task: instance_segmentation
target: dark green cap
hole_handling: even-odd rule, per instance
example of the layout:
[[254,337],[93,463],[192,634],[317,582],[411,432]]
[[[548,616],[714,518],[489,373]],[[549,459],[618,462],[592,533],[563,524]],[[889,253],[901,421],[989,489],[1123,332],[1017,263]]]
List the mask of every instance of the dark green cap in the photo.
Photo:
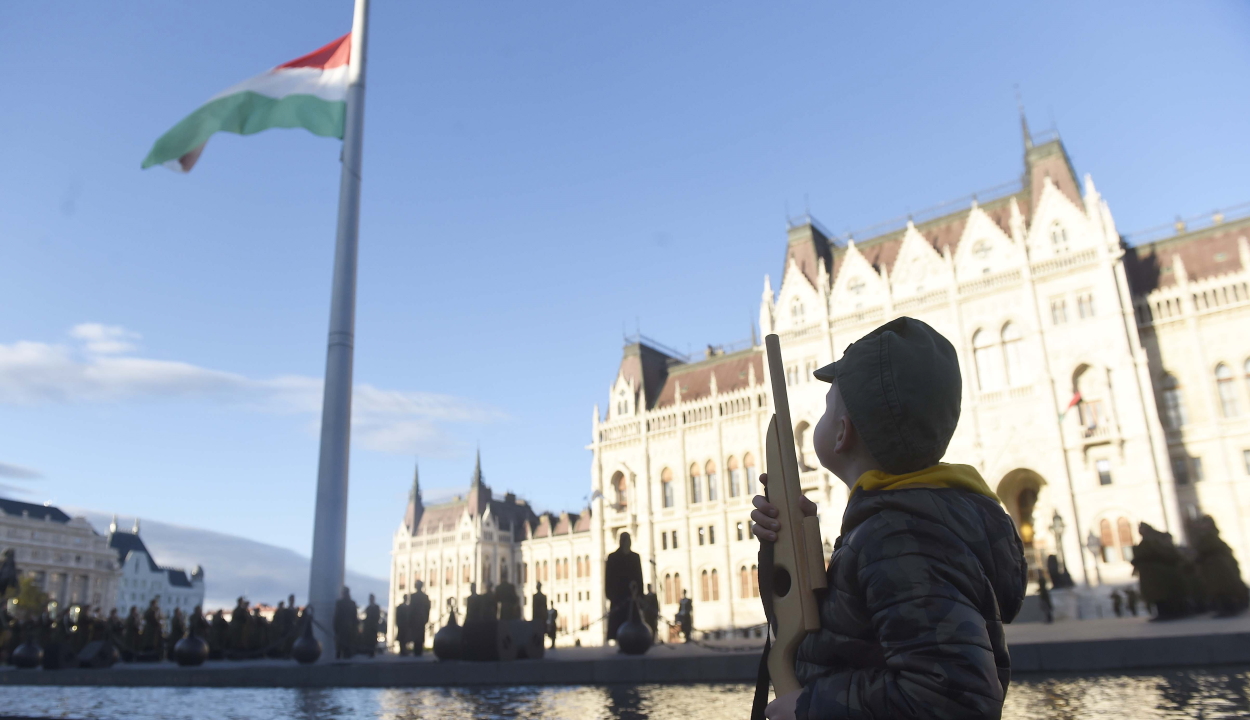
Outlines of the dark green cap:
[[836,382],[851,419],[873,457],[890,474],[902,474],[919,470],[937,463],[944,454],[958,422],[961,407],[962,383],[956,351],[947,339],[924,322],[908,317],[900,317],[881,326],[847,347],[841,359],[815,371],[813,376],[825,382]]

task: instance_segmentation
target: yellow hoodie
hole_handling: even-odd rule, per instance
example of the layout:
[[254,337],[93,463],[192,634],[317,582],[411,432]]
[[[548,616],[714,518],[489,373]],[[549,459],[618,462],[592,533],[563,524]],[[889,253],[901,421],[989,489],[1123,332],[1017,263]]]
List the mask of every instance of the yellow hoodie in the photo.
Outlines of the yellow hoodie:
[[988,486],[975,468],[969,465],[940,463],[933,466],[907,474],[892,475],[879,470],[869,471],[860,476],[852,489],[852,494],[859,489],[869,491],[890,490],[921,487],[962,489],[977,493],[1001,502],[994,492]]

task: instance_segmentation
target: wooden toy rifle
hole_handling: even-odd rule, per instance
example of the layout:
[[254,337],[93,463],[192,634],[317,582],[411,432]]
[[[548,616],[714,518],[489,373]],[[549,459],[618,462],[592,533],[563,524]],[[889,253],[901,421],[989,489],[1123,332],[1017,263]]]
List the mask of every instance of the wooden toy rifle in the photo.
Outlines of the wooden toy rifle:
[[762,718],[769,678],[777,697],[801,688],[794,671],[796,651],[803,638],[820,627],[816,591],[827,586],[818,517],[803,515],[800,503],[803,497],[789,408],[784,366],[777,334],[769,334],[765,340],[771,380],[774,411],[766,436],[767,499],[777,508],[781,528],[774,543],[761,543],[759,571],[762,600],[773,638],[765,649],[752,716]]

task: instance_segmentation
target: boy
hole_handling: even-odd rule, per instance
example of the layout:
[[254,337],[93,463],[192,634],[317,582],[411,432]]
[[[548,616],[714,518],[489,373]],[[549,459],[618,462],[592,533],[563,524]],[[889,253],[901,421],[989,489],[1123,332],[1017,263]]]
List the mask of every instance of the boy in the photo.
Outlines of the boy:
[[[1010,663],[1002,625],[1015,617],[1023,600],[1027,572],[1021,540],[997,498],[972,466],[939,464],[957,424],[962,390],[956,352],[945,338],[923,322],[905,316],[885,324],[850,346],[839,361],[815,371],[815,377],[830,384],[825,413],[813,432],[815,451],[822,465],[852,488],[827,573],[828,589],[820,601],[821,629],[802,640],[796,659],[796,674],[804,689],[776,698],[765,710],[769,720],[831,720],[845,718],[999,718],[1010,677]],[[762,495],[754,498],[754,533],[763,543],[776,541],[777,510]],[[814,515],[817,506],[805,500],[804,514]]]

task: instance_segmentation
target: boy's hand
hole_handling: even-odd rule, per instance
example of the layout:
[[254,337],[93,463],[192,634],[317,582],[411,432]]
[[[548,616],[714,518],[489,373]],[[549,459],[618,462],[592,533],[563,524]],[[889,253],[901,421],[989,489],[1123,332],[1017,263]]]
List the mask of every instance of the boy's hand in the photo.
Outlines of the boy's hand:
[[765,717],[769,720],[795,720],[795,712],[797,700],[803,691],[800,689],[778,697],[766,706],[765,711]]
[[[777,518],[779,513],[776,507],[769,502],[765,496],[758,495],[753,498],[753,504],[757,510],[752,511],[750,518],[753,522],[752,531],[760,541],[775,542],[777,538],[776,531],[780,530],[781,525]],[[800,499],[800,507],[804,516],[817,516],[817,505],[804,496]],[[767,485],[767,473],[759,475],[761,484]]]

